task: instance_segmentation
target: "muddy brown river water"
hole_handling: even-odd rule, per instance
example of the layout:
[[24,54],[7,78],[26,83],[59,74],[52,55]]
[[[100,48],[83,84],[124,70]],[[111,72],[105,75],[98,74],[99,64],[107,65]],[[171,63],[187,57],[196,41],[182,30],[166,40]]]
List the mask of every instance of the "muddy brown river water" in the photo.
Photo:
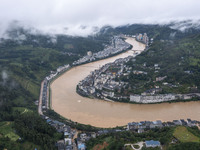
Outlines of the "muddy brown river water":
[[125,41],[133,45],[133,49],[113,57],[75,67],[66,72],[54,81],[50,86],[51,90],[51,97],[52,109],[64,117],[72,120],[73,121],[85,124],[89,124],[98,127],[112,127],[125,125],[129,122],[138,121],[142,121],[146,120],[151,121],[159,120],[166,121],[171,121],[175,119],[185,119],[189,118],[197,120],[200,120],[200,102],[185,102],[173,103],[151,104],[131,104],[127,103],[111,102],[95,99],[86,98],[81,96],[76,93],[76,86],[78,82],[82,80],[94,70],[107,63],[112,62],[119,58],[123,58],[134,54],[133,50],[144,51],[145,45],[138,42],[133,38],[127,38]]

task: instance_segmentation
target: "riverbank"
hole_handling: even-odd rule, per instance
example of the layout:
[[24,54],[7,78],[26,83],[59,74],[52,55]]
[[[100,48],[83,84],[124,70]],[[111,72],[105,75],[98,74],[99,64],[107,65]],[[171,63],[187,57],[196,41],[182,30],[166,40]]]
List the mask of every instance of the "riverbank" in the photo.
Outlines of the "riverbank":
[[119,58],[124,58],[135,53],[132,51],[135,50],[143,49],[144,45],[138,42],[131,38],[127,40],[130,44],[130,41],[134,44],[133,49],[117,56],[103,60],[86,64],[72,68],[54,81],[51,85],[52,93],[52,108],[58,113],[64,117],[72,120],[73,121],[85,124],[88,124],[99,127],[109,127],[122,126],[130,122],[137,121],[137,122],[145,120],[153,121],[155,120],[170,121],[181,118],[185,119],[189,118],[198,120],[200,116],[199,107],[200,109],[200,102],[194,102],[175,103],[153,104],[150,105],[146,104],[133,104],[114,102],[116,103],[111,102],[103,101],[96,99],[91,99],[81,96],[76,93],[76,85],[88,75],[92,71],[102,66]]

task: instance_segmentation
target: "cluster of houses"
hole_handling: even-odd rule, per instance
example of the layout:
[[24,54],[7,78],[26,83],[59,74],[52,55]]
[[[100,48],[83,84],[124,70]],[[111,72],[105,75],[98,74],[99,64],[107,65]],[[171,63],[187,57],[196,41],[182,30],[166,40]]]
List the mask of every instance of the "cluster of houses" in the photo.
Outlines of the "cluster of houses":
[[53,79],[59,74],[70,68],[70,65],[69,64],[62,66],[58,67],[56,71],[51,71],[51,74],[44,79],[43,84],[43,88],[41,94],[42,94],[41,97],[41,105],[37,106],[42,108],[40,108],[42,112],[43,111],[46,111],[44,110],[49,109],[49,82]]
[[[170,127],[177,126],[186,126],[191,127],[195,126],[200,127],[200,121],[193,120],[189,119],[185,120],[183,119],[179,119],[181,120],[173,120],[172,122],[168,121],[169,122],[163,122],[159,120],[155,121],[148,121],[134,122],[128,123],[127,128],[128,131],[134,131],[132,132],[142,133],[149,130],[156,128]],[[144,145],[146,148],[150,148],[161,147],[161,145],[160,141],[159,141],[149,140],[151,141],[140,142],[138,142],[143,144],[139,144],[140,148],[141,149]],[[128,145],[130,145],[131,144],[125,144],[125,146]],[[137,143],[136,144],[137,146]]]
[[[113,133],[128,131],[134,131],[132,132],[142,133],[149,130],[156,128],[171,127],[180,125],[185,126],[191,127],[196,126],[200,127],[200,121],[193,120],[189,119],[186,120],[182,119],[178,120],[174,120],[171,122],[163,122],[159,120],[155,121],[148,121],[134,122],[128,123],[127,128],[121,129],[106,129],[100,130],[96,132],[82,132],[77,135],[76,140],[77,141],[73,140],[73,138],[76,133],[76,131],[70,128],[70,126],[65,125],[65,124],[55,120],[53,120],[47,117],[45,117],[46,120],[49,124],[57,129],[57,131],[64,134],[64,139],[57,142],[58,149],[61,150],[73,150],[71,149],[85,150],[86,148],[86,142],[93,138],[95,138],[98,136],[106,134]],[[149,140],[151,141],[145,141],[144,144],[147,147],[160,147],[161,145],[159,141]]]
[[103,129],[105,130],[100,130],[96,132],[85,132],[79,133],[77,138],[76,139],[77,146],[78,150],[85,150],[86,148],[86,142],[93,138],[97,138],[95,137],[106,134],[119,132],[126,131],[125,129],[121,130],[122,129]]
[[[92,138],[95,138],[100,135],[109,133],[111,131],[105,130],[100,131],[96,132],[87,132],[77,133],[80,132],[76,130],[71,128],[71,127],[61,122],[50,118],[44,115],[41,115],[43,119],[45,119],[47,123],[56,129],[57,131],[58,132],[63,134],[63,139],[57,141],[56,145],[58,148],[58,150],[75,150],[73,149],[82,150],[86,150],[86,145],[85,143]],[[112,130],[113,133],[113,131],[115,131],[116,130]]]
[[46,122],[57,130],[57,132],[62,133],[64,138],[61,140],[57,141],[56,145],[58,148],[58,150],[71,150],[75,148],[76,148],[76,144],[73,140],[74,135],[76,134],[76,130],[71,129],[71,127],[63,123],[56,120],[54,120],[44,115],[42,115],[42,118],[46,120]]
[[[147,104],[148,103],[156,103],[165,102],[178,100],[182,99],[180,100],[189,100],[195,97],[200,97],[197,94],[193,93],[189,94],[164,94],[148,95],[130,95],[130,102],[143,103]],[[157,90],[156,88],[155,90]]]
[[54,120],[44,115],[43,112],[45,112],[47,108],[48,110],[49,108],[49,82],[62,72],[63,72],[70,68],[70,65],[66,65],[58,67],[56,71],[51,71],[51,74],[44,79],[41,92],[40,95],[40,99],[41,103],[39,103],[38,109],[40,114],[42,118],[46,120],[46,122],[57,130],[57,132],[62,133],[63,133],[63,140],[58,141],[57,144],[56,144],[59,150],[69,150],[76,149],[77,147],[76,143],[73,140],[73,138],[76,132],[75,130],[72,130],[70,126],[68,126],[65,124],[56,120]]
[[78,149],[83,150],[87,149],[86,148],[86,144],[84,143],[92,138],[96,138],[97,134],[94,132],[88,132],[86,133],[80,133],[77,139],[76,138],[77,144]]
[[122,39],[123,36],[119,35],[120,36],[114,36],[111,41],[112,41],[110,45],[107,45],[104,49],[104,50],[98,52],[93,54],[92,53],[90,50],[87,54],[87,55],[74,62],[73,61],[73,65],[79,65],[84,63],[89,62],[96,60],[105,58],[116,54],[126,50],[130,48],[131,46],[131,45],[127,43],[123,40]]
[[[200,93],[178,94],[170,93],[164,94],[160,94],[163,90],[159,86],[155,86],[155,88],[152,88],[145,91],[140,94],[126,94],[121,90],[124,89],[130,88],[130,84],[131,83],[122,81],[121,78],[125,78],[124,77],[128,78],[131,72],[135,75],[147,75],[148,73],[149,72],[138,70],[136,70],[132,67],[125,64],[130,60],[135,61],[134,56],[130,56],[126,58],[121,58],[112,63],[109,63],[105,65],[99,69],[94,71],[83,80],[78,83],[77,87],[77,91],[80,95],[99,98],[100,99],[108,100],[127,101],[138,103],[156,103],[172,101],[181,100],[190,100],[194,98],[199,97]],[[168,77],[166,76],[157,76],[154,82],[159,82],[163,81]],[[173,85],[166,82],[163,82],[163,86],[176,87],[177,87],[177,85]],[[157,72],[160,68],[159,64],[154,64],[153,68]]]
[[129,57],[117,59],[115,62],[111,63],[105,65],[99,69],[94,71],[88,76],[83,80],[79,82],[79,83],[77,86],[77,92],[82,95],[86,96],[90,96],[95,97],[102,99],[107,100],[110,98],[115,99],[129,99],[129,97],[128,96],[124,96],[117,94],[116,90],[120,92],[121,89],[126,87],[128,84],[128,82],[118,81],[115,80],[115,79],[123,74],[125,75],[127,72],[128,71],[129,73],[130,68],[129,68],[124,64],[127,63],[132,57],[133,56],[129,56]]
[[50,108],[48,106],[48,101],[49,97],[47,96],[49,96],[48,91],[49,91],[48,80],[45,79],[43,83],[42,96],[42,106],[40,106],[42,111],[43,110]]
[[58,74],[70,68],[70,65],[68,64],[63,66],[58,67],[56,71],[51,71],[51,74],[45,78],[47,79],[45,80],[49,81],[56,77]]
[[183,119],[179,119],[181,120],[173,120],[172,122],[168,121],[169,122],[163,122],[159,120],[155,121],[148,121],[134,122],[128,123],[127,127],[127,131],[128,130],[134,131],[138,133],[142,133],[146,131],[147,130],[148,130],[156,128],[168,127],[177,126],[179,125],[191,127],[196,126],[200,126],[200,121],[193,120],[189,119],[185,120]]
[[104,130],[100,130],[96,132],[85,132],[79,133],[77,138],[76,139],[77,146],[78,150],[84,150],[86,149],[86,145],[85,143],[91,139],[94,138],[98,137],[96,136],[104,135],[106,134],[119,132],[126,131],[126,129],[102,129]]

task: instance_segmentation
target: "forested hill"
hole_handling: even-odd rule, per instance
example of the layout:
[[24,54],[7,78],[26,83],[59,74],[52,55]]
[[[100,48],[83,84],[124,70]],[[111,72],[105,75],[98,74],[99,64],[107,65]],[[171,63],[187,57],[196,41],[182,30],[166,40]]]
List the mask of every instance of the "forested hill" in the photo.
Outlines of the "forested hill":
[[[25,134],[27,126],[24,123],[21,127],[21,130],[19,130],[19,120],[26,120],[32,116],[32,120],[33,122],[37,120],[37,116],[32,115],[30,112],[37,114],[37,107],[34,103],[39,97],[40,84],[44,77],[50,74],[50,71],[54,71],[60,66],[66,64],[70,64],[74,61],[83,56],[87,54],[87,51],[97,52],[103,49],[105,44],[109,44],[110,41],[108,36],[99,35],[92,37],[74,37],[62,35],[52,36],[40,34],[32,34],[28,31],[21,28],[8,31],[6,38],[1,38],[0,43],[0,124],[2,121],[2,126],[8,123],[4,121],[9,121],[9,124],[13,126],[16,125],[15,129],[18,129],[19,134],[25,141],[29,140],[35,144],[39,144],[42,148],[40,149],[45,149],[44,146],[50,144],[56,144],[52,142],[50,143],[44,138],[51,138],[51,141],[59,140],[57,138],[49,134],[49,132],[41,133],[43,129],[48,127],[40,127],[36,125],[32,129],[28,130],[33,137],[28,138]],[[8,148],[11,143],[12,145],[14,141],[5,140],[1,138],[5,136],[0,130],[0,149]],[[30,115],[23,116],[19,115],[25,110],[29,110]],[[44,139],[40,142],[34,140],[35,136],[40,136]],[[23,147],[18,149],[27,149]],[[47,126],[46,122],[43,126]],[[14,132],[14,127],[11,131]],[[24,118],[18,118],[19,116]],[[30,142],[28,145],[32,145]],[[48,145],[51,147],[53,145]],[[15,124],[12,122],[15,121]]]
[[178,93],[176,94],[185,93],[194,93],[200,92],[200,77],[199,79],[200,73],[200,33],[195,34],[186,36],[181,38],[182,39],[177,38],[173,40],[155,40],[154,42],[147,51],[136,57],[136,62],[131,61],[126,64],[130,67],[133,67],[133,70],[145,71],[148,75],[137,75],[132,73],[127,77],[121,77],[121,79],[125,81],[129,81],[130,85],[133,88],[127,92],[131,93],[140,94],[153,88],[157,87],[161,90],[158,92],[163,94],[172,93]]
[[[55,70],[59,66],[65,64],[71,63],[75,60],[84,55],[86,55],[87,51],[91,51],[94,52],[102,50],[104,48],[104,44],[109,44],[109,38],[104,38],[100,36],[83,38],[84,37],[73,37],[61,35],[56,36],[52,36],[39,34],[34,35],[20,28],[13,31],[10,31],[7,33],[9,38],[7,39],[2,38],[0,42],[0,69],[2,73],[6,76],[6,82],[12,82],[14,87],[21,88],[28,91],[31,95],[30,95],[25,99],[32,99],[36,100],[38,98],[40,82],[45,76],[49,74],[51,70]],[[19,99],[24,99],[24,94],[20,94],[21,98]],[[6,87],[4,83],[4,88],[9,87],[9,83]],[[27,94],[29,93],[23,92]]]
[[[38,146],[42,149],[48,149],[47,144],[53,145],[55,140],[60,138],[52,128],[49,132],[44,129],[49,128],[41,119],[38,124],[34,122],[39,118],[32,113],[37,114],[37,106],[33,103],[38,99],[39,95],[40,83],[46,75],[50,74],[50,71],[55,70],[58,66],[70,63],[84,55],[89,51],[96,52],[102,50],[106,44],[109,44],[110,39],[113,35],[124,34],[128,34],[132,35],[138,33],[147,33],[150,38],[154,38],[155,43],[152,46],[150,51],[142,54],[138,59],[138,63],[142,63],[146,56],[150,66],[150,63],[160,59],[158,58],[152,61],[150,56],[157,56],[153,54],[164,54],[163,58],[167,56],[164,52],[168,50],[175,50],[174,56],[169,58],[176,59],[176,54],[179,59],[180,51],[176,51],[177,44],[181,48],[185,49],[183,54],[193,56],[188,60],[193,68],[191,71],[195,72],[195,67],[199,65],[199,60],[197,56],[199,55],[198,46],[198,42],[199,36],[195,36],[200,31],[193,28],[189,29],[185,32],[182,32],[176,29],[171,29],[169,25],[164,26],[154,25],[144,25],[136,24],[138,25],[133,25],[118,27],[117,28],[107,27],[102,28],[99,33],[92,36],[84,37],[74,37],[63,35],[54,35],[34,34],[22,28],[7,31],[7,36],[0,39],[0,128],[9,126],[9,130],[4,131],[0,129],[0,149],[9,148],[15,145],[15,149],[33,149],[34,146]],[[6,137],[8,131],[10,135],[20,136],[23,141],[17,141],[17,138]],[[194,48],[190,43],[196,41],[196,45]],[[192,49],[190,48],[195,49],[188,54],[188,48]],[[172,65],[169,71],[173,72],[173,68]],[[40,137],[41,141],[36,140],[36,137]],[[51,139],[49,144],[46,139]],[[28,115],[23,113],[29,111]],[[184,68],[184,71],[188,70],[188,68]],[[33,117],[31,121],[27,119]],[[33,126],[29,125],[32,121]],[[30,121],[26,123],[24,120]],[[166,40],[163,43],[162,40]],[[171,45],[168,43],[174,43]],[[37,126],[41,124],[43,126]],[[33,137],[30,136],[32,133]]]

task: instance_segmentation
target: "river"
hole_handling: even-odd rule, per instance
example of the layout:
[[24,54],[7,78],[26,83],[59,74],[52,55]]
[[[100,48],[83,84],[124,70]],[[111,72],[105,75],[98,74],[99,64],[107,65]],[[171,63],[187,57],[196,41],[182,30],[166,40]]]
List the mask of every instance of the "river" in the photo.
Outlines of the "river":
[[127,38],[125,41],[133,45],[133,49],[113,57],[98,61],[90,63],[75,67],[66,72],[61,76],[54,81],[50,86],[51,90],[52,109],[64,117],[72,120],[73,121],[98,127],[112,127],[125,125],[129,122],[138,121],[142,121],[146,120],[151,121],[159,120],[166,121],[171,121],[175,119],[185,119],[189,118],[197,120],[200,120],[200,102],[185,102],[173,103],[151,104],[134,104],[114,102],[110,102],[96,99],[92,99],[80,96],[76,92],[76,85],[88,75],[90,74],[90,72],[98,68],[107,63],[112,62],[117,59],[126,57],[134,54],[133,50],[137,50],[141,51],[145,48],[144,44],[138,42],[133,38]]

